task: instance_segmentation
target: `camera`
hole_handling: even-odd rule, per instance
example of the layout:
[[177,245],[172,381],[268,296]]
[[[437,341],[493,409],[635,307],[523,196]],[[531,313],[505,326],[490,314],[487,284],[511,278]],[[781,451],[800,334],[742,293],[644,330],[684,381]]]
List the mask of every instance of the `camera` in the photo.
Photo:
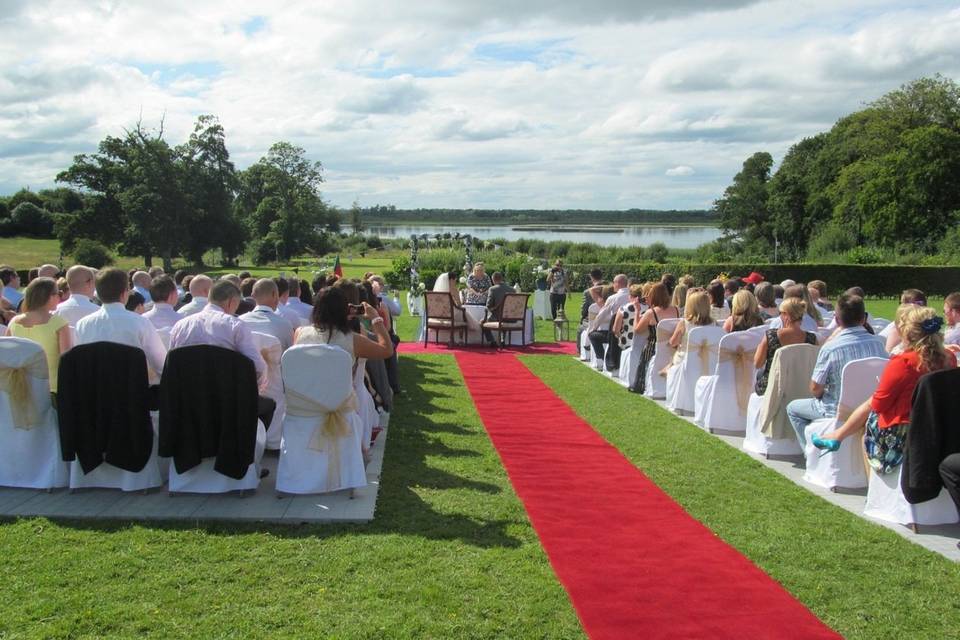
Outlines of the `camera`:
[[348,313],[352,315],[361,316],[365,314],[364,308],[362,304],[348,304]]

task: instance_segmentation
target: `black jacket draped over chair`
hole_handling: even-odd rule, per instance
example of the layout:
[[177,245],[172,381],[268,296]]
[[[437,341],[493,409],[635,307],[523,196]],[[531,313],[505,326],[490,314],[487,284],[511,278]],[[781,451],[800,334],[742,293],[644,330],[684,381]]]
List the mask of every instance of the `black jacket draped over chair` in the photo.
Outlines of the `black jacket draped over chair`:
[[960,392],[960,368],[932,373],[922,376],[914,393],[909,429],[906,442],[901,478],[901,489],[907,501],[914,504],[936,498],[943,486],[939,470],[940,461],[952,454],[960,452]]

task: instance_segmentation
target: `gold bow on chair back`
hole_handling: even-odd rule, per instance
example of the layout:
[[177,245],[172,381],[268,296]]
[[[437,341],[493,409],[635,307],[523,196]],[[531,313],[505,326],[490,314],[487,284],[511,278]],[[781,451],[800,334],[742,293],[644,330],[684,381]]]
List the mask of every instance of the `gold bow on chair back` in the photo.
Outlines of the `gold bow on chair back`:
[[357,399],[355,391],[351,389],[350,393],[338,407],[332,411],[325,405],[312,398],[287,387],[285,390],[287,414],[300,417],[312,417],[326,415],[322,423],[316,427],[308,443],[308,449],[328,453],[327,472],[328,484],[332,486],[339,483],[339,440],[350,434],[349,414],[357,411]]
[[40,419],[38,410],[31,396],[31,388],[30,377],[45,380],[49,379],[45,354],[42,350],[38,350],[19,367],[0,367],[0,389],[8,394],[14,427],[20,429],[29,430],[36,426]]
[[701,372],[700,375],[710,375],[713,373],[709,369],[709,358],[712,344],[706,339],[702,339],[696,346],[697,355],[700,361]]
[[734,372],[734,385],[737,404],[741,414],[745,414],[749,400],[749,397],[753,390],[754,384],[752,353],[745,350],[741,344],[735,350],[721,349],[719,355],[719,363],[731,362]]

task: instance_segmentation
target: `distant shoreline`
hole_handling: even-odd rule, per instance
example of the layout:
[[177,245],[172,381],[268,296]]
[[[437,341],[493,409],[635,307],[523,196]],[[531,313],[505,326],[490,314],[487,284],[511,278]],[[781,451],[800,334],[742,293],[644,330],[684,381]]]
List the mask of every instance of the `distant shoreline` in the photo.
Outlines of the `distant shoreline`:
[[624,223],[620,222],[600,222],[585,224],[568,224],[560,222],[550,223],[530,223],[503,221],[490,222],[486,221],[455,221],[445,222],[406,220],[395,220],[385,221],[364,219],[364,226],[396,227],[401,226],[434,227],[482,227],[501,228],[523,231],[591,231],[608,232],[637,227],[678,228],[717,228],[719,225],[700,222],[671,222],[667,223],[649,222]]

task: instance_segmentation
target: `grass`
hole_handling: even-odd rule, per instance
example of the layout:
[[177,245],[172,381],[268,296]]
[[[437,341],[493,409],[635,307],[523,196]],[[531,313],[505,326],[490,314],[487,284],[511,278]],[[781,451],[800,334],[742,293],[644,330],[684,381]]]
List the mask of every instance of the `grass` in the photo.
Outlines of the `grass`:
[[960,638],[960,565],[828,503],[705,432],[659,408],[655,403],[631,394],[566,356],[523,357],[524,362],[603,436],[689,512],[787,588],[825,622],[848,638]]
[[527,638],[582,638],[579,622],[480,423],[452,357],[422,356],[401,359],[401,373],[409,395],[400,400],[392,418],[375,522],[368,525],[294,527],[241,525],[139,524],[22,519],[0,525],[0,638],[150,637]]

